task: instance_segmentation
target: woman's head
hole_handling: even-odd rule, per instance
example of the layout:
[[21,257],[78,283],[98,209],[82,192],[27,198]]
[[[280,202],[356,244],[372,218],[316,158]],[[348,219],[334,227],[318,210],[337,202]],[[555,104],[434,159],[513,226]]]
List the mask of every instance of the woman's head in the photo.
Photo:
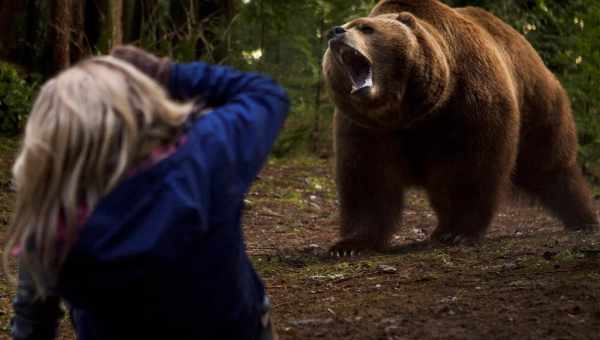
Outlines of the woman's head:
[[33,273],[43,296],[46,278],[57,272],[76,236],[79,208],[83,204],[90,209],[94,208],[99,199],[113,189],[126,175],[128,170],[148,156],[154,147],[173,141],[191,112],[191,106],[178,104],[170,100],[161,86],[131,65],[112,57],[95,57],[82,62],[51,79],[41,89],[27,122],[22,148],[13,168],[13,174],[17,189],[16,211],[5,256],[15,247],[21,248],[20,257]]

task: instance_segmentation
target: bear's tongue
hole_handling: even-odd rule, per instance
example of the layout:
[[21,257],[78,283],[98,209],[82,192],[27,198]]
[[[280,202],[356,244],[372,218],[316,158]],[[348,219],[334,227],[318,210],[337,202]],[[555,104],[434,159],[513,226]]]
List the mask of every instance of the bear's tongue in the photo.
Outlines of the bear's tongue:
[[345,47],[342,52],[341,55],[343,63],[350,78],[352,83],[352,89],[351,94],[354,94],[364,89],[373,88],[373,80],[372,69],[369,61],[358,51],[350,47]]

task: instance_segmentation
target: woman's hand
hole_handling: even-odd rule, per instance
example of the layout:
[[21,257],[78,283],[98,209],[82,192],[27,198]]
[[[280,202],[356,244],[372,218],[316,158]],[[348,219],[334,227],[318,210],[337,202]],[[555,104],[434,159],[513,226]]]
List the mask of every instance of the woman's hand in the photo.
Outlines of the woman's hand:
[[126,45],[117,47],[111,51],[111,56],[127,62],[133,65],[141,71],[158,82],[160,84],[167,87],[170,77],[172,63],[169,58],[159,58],[152,54],[147,52],[144,50],[131,45]]

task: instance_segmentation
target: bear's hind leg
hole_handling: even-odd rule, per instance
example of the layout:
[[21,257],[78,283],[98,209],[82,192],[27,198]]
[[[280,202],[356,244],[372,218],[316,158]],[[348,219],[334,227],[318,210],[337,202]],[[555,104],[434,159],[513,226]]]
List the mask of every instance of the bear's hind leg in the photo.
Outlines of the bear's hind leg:
[[568,97],[565,91],[560,86],[554,90],[554,96],[545,94],[528,99],[531,111],[524,113],[526,117],[534,118],[537,126],[527,128],[522,138],[514,181],[515,185],[521,188],[526,192],[539,199],[543,206],[561,220],[568,230],[598,230],[598,222],[592,202],[592,195],[576,159],[577,151],[577,139],[576,128]]
[[541,173],[532,174],[528,176],[517,176],[516,183],[521,188],[539,198],[542,204],[561,220],[567,229],[576,231],[578,230],[591,231],[598,230],[599,226],[597,218],[593,208],[591,193],[581,171],[577,166],[573,167],[540,174]]

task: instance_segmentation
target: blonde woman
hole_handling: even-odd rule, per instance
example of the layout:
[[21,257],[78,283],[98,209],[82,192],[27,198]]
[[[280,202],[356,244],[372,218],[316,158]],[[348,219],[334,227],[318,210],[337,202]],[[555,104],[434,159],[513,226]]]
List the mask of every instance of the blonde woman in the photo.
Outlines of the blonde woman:
[[[266,158],[288,111],[289,102],[283,89],[266,77],[202,63],[176,64],[132,47],[123,47],[113,51],[113,56],[92,58],[72,67],[46,83],[41,90],[28,121],[22,148],[13,170],[17,188],[16,212],[6,252],[18,254],[22,270],[19,290],[14,305],[13,335],[15,339],[52,337],[59,314],[57,296],[67,301],[79,339],[270,339],[272,335],[264,287],[245,253],[240,221],[243,198]],[[214,110],[199,115],[198,100]]]

